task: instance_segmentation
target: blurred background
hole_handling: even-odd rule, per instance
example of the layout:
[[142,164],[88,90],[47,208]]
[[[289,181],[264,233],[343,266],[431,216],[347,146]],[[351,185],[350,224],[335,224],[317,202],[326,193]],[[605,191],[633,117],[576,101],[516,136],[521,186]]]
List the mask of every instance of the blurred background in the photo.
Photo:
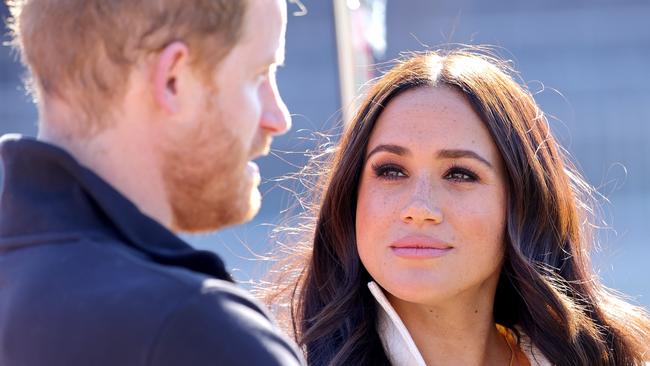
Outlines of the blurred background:
[[[595,254],[594,265],[608,285],[625,293],[642,305],[650,306],[650,106],[650,2],[646,0],[558,0],[530,1],[508,0],[402,0],[374,1],[352,0],[303,0],[307,15],[290,15],[302,11],[298,5],[289,3],[286,66],[279,71],[280,90],[293,116],[293,131],[275,140],[272,155],[258,160],[264,179],[261,189],[264,199],[262,211],[252,222],[216,234],[184,236],[192,244],[221,254],[237,279],[245,283],[259,279],[269,266],[259,258],[275,246],[270,231],[288,215],[285,208],[297,206],[293,192],[301,188],[293,181],[279,178],[297,172],[307,162],[302,152],[314,149],[319,140],[314,133],[336,133],[351,98],[363,81],[372,75],[373,63],[382,65],[406,51],[420,51],[451,43],[494,45],[497,53],[513,62],[545,111],[556,134],[588,179],[608,200],[600,200],[608,227],[598,231],[602,247]],[[25,72],[14,53],[6,46],[0,49],[0,133],[36,134],[36,111],[20,82]],[[4,2],[0,7],[0,16],[5,19],[8,13]],[[4,33],[1,41],[6,42],[10,39]]]

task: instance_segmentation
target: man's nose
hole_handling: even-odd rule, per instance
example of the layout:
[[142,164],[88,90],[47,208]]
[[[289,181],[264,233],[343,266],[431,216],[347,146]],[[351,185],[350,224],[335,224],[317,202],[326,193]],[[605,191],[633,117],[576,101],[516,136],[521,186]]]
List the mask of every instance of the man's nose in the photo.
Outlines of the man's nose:
[[262,99],[263,97],[263,108],[260,121],[261,127],[273,135],[280,135],[286,133],[291,127],[291,118],[287,107],[281,97],[275,80],[270,80],[265,83]]

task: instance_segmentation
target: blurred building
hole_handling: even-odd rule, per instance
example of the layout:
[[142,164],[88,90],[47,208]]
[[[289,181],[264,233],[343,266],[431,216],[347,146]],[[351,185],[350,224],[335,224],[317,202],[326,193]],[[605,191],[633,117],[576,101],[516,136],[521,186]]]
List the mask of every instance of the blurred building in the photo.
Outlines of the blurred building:
[[[559,139],[572,154],[590,182],[598,187],[611,203],[604,202],[603,211],[610,228],[599,230],[602,246],[595,262],[607,284],[632,296],[645,305],[650,307],[650,268],[645,262],[650,256],[650,69],[650,3],[645,0],[574,0],[570,1],[462,0],[389,0],[387,4],[387,47],[382,62],[399,56],[400,52],[433,49],[446,43],[491,44],[500,55],[511,60],[540,103]],[[260,160],[262,175],[268,178],[282,176],[298,170],[306,161],[301,152],[316,145],[312,132],[334,131],[341,117],[333,4],[330,0],[302,0],[310,12],[305,16],[289,16],[286,66],[278,72],[280,89],[293,115],[294,129],[288,134],[276,139],[273,155]],[[257,279],[262,272],[254,254],[266,253],[273,244],[268,236],[269,230],[283,217],[282,210],[296,203],[288,190],[298,188],[292,181],[267,179],[261,187],[265,198],[262,212],[252,223],[228,230],[220,234],[188,237],[195,245],[214,250],[222,254],[240,280]],[[16,132],[32,135],[36,133],[36,112],[20,83],[22,71],[7,47],[0,49],[0,133]],[[290,13],[300,9],[289,3]],[[6,8],[0,4],[0,14],[6,15]]]

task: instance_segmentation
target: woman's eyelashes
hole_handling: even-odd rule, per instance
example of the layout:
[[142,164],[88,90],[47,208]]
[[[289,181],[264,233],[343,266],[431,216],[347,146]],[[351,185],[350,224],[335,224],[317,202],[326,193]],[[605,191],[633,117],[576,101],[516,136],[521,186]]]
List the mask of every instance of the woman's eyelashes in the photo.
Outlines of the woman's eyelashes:
[[[375,177],[380,179],[389,180],[396,180],[410,177],[407,170],[400,165],[395,163],[375,163],[371,166]],[[453,165],[446,170],[442,177],[444,179],[456,183],[470,183],[479,181],[479,177],[472,169],[457,165]]]
[[470,169],[458,165],[454,165],[449,169],[448,169],[444,177],[445,179],[460,183],[475,182],[479,180],[479,176]]
[[382,164],[372,164],[372,169],[374,173],[375,177],[382,179],[393,180],[402,178],[407,177],[406,171],[402,167],[397,164],[391,163],[384,163]]

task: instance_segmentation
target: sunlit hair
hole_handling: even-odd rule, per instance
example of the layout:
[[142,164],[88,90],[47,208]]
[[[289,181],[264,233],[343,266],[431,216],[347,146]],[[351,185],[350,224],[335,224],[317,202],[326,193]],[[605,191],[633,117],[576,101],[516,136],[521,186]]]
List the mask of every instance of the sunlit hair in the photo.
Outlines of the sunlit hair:
[[27,85],[39,103],[45,98],[54,97],[74,106],[85,114],[84,118],[88,123],[87,129],[101,129],[111,108],[115,107],[111,102],[123,96],[132,67],[145,56],[161,50],[172,41],[183,41],[189,45],[191,59],[197,68],[207,76],[239,39],[248,0],[145,0],[15,0],[8,2],[12,16],[9,23],[14,39],[13,44],[20,52],[23,62],[32,72]]
[[358,190],[368,142],[378,117],[393,98],[407,90],[418,88],[452,87],[461,92],[486,125],[503,159],[507,178],[506,254],[497,289],[494,308],[495,322],[513,328],[517,325],[553,364],[560,365],[637,365],[649,358],[650,322],[644,309],[625,302],[602,285],[592,269],[589,254],[594,239],[590,229],[594,218],[594,191],[577,172],[552,135],[547,121],[528,90],[514,80],[514,72],[503,62],[474,49],[420,53],[405,60],[378,79],[370,89],[325,167],[318,167],[321,178],[315,188],[315,202],[302,228],[310,232],[299,244],[287,243],[284,248],[291,250],[289,265],[282,268],[279,285],[267,293],[267,299],[274,308],[288,307],[295,337],[304,350],[310,365],[381,365],[389,363],[381,344],[375,325],[377,313],[374,299],[366,287],[371,278],[361,263],[355,240],[355,218]]

